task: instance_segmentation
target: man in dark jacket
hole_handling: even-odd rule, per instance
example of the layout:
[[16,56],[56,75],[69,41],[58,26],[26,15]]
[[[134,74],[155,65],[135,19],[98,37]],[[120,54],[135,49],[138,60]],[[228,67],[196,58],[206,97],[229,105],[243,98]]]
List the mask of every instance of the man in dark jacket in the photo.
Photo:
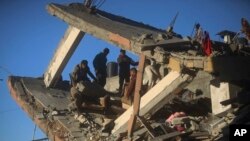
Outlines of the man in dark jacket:
[[97,80],[98,84],[99,84],[103,87],[104,87],[106,83],[107,72],[106,68],[107,69],[106,65],[107,61],[107,58],[106,58],[109,52],[109,49],[107,48],[106,47],[103,51],[96,55],[93,61],[93,65],[95,69]]
[[89,75],[92,79],[96,81],[96,80],[95,76],[91,72],[88,66],[88,61],[86,60],[82,60],[80,64],[76,65],[72,73],[73,85],[76,85],[78,82],[83,81],[90,81],[90,80],[87,75]]
[[121,92],[123,87],[124,81],[125,79],[126,83],[129,82],[130,72],[130,65],[136,66],[137,64],[138,66],[138,62],[134,62],[131,58],[126,55],[126,51],[121,49],[120,52],[120,54],[117,60],[117,61],[119,65],[119,91]]

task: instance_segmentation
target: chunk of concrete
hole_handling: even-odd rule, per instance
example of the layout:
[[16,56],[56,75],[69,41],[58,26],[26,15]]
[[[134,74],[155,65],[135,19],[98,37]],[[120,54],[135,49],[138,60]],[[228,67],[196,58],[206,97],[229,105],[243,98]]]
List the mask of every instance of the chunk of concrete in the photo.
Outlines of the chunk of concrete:
[[223,82],[216,82],[216,80],[212,81],[211,80],[210,91],[211,95],[212,109],[212,113],[215,115],[221,114],[221,113],[225,112],[231,108],[231,104],[226,106],[222,105],[220,102],[231,98],[230,97],[229,83]]

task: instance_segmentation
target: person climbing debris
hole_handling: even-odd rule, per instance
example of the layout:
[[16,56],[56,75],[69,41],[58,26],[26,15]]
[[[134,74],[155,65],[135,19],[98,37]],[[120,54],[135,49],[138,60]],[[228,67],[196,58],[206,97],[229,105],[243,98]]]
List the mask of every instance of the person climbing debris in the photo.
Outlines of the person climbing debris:
[[[70,91],[71,97],[71,101],[72,101],[69,106],[69,109],[72,111],[77,111],[77,113],[80,113],[85,109],[91,108],[91,105],[93,105],[102,106],[102,107],[107,109],[108,107],[108,103],[109,97],[107,92],[101,86],[96,83],[92,83],[88,81],[80,81],[80,82],[76,84],[77,85],[71,87]],[[94,106],[92,108],[93,109],[97,109],[97,110],[99,109]]]
[[97,81],[97,80],[93,74],[90,70],[88,66],[88,61],[86,60],[82,60],[81,63],[76,65],[71,75],[72,75],[73,83],[73,85],[76,85],[78,82],[83,81],[89,81],[90,83],[90,78],[89,80],[88,75],[95,81]]
[[148,59],[146,59],[145,62],[145,67],[143,81],[143,85],[146,85],[147,88],[146,89],[148,90],[152,88],[161,78],[161,76],[159,72],[160,71],[157,71],[154,65],[151,65],[151,61]]

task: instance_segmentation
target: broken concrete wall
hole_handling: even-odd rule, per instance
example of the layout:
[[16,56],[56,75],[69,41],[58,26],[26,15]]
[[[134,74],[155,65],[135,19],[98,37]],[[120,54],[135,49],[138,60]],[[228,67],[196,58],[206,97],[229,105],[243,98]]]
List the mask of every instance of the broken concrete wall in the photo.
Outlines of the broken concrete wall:
[[[230,109],[231,107],[231,105],[223,106],[220,102],[225,100],[230,99],[229,83],[223,82],[217,82],[211,81],[210,89],[211,93],[212,112],[215,115],[220,114]],[[216,84],[217,83],[219,84]]]
[[215,79],[210,82],[210,91],[211,95],[212,109],[213,114],[216,115],[221,114],[225,112],[231,108],[231,104],[230,104],[226,106],[222,105],[221,102],[227,100],[232,99],[236,97],[237,97],[237,95],[242,89],[241,87],[231,83],[227,82],[222,82],[218,79]]
[[196,93],[197,90],[202,92],[202,95],[206,97],[210,98],[210,82],[213,78],[213,76],[212,75],[208,73],[203,71],[199,71],[193,80],[186,88],[187,89],[188,89],[194,93]]

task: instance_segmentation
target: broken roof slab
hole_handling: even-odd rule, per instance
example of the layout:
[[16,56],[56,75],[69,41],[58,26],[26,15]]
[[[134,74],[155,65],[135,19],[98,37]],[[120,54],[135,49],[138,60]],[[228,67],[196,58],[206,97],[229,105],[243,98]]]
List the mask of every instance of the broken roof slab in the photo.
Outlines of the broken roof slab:
[[[118,47],[132,52],[138,54],[142,53],[141,48],[146,41],[142,39],[148,39],[147,42],[152,44],[156,38],[162,35],[171,37],[171,39],[180,39],[176,37],[171,35],[165,31],[142,23],[141,23],[119,16],[115,15],[96,9],[91,11],[91,9],[87,8],[82,4],[76,3],[68,5],[64,5],[56,4],[52,3],[52,4],[47,5],[47,9],[50,14],[57,17],[61,19],[70,25],[75,27],[86,33],[90,34],[96,37],[118,46]],[[145,55],[151,58],[155,58],[159,62],[165,62],[165,54],[161,52],[154,51],[153,55],[151,51],[142,51]],[[152,37],[147,37],[147,35],[152,35]]]

